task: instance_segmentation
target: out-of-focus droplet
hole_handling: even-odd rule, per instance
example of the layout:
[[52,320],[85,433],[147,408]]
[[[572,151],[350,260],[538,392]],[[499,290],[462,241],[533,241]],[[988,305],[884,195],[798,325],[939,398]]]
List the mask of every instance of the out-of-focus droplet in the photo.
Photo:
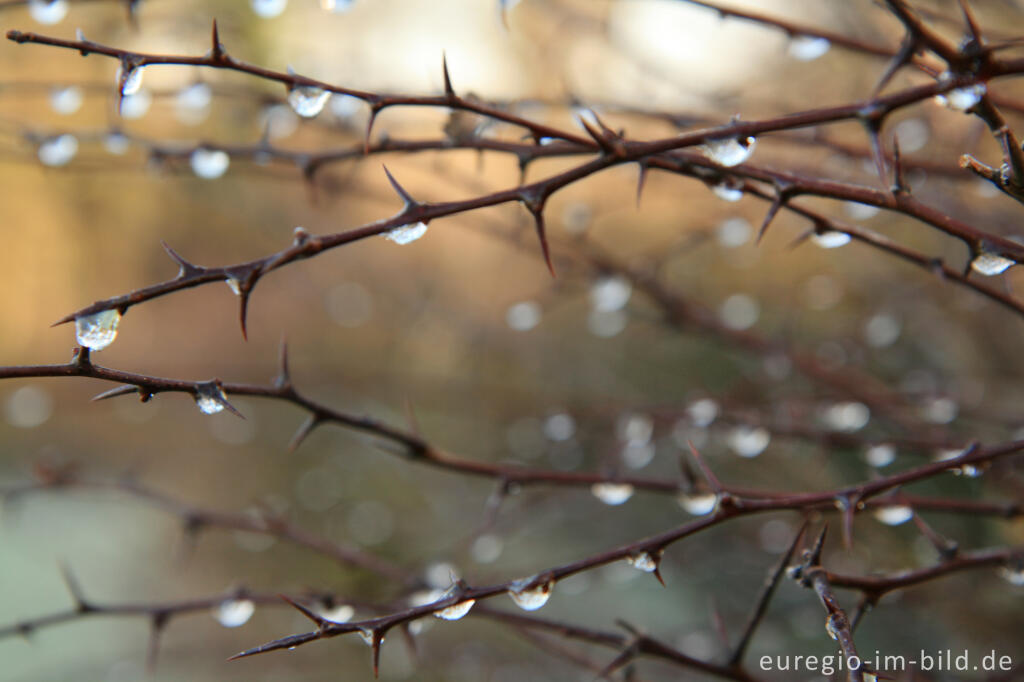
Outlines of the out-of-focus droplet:
[[132,94],[124,96],[121,100],[120,105],[120,115],[123,119],[132,120],[140,119],[147,114],[152,102],[152,97],[148,90],[140,90]]
[[725,201],[732,202],[738,201],[743,197],[744,193],[742,188],[733,184],[728,181],[724,181],[712,186],[713,193],[719,198]]
[[198,408],[203,414],[210,415],[218,413],[225,409],[227,402],[227,398],[220,386],[215,383],[206,383],[198,386],[194,395],[194,399]]
[[423,221],[418,223],[405,225],[393,229],[382,235],[387,239],[397,244],[402,245],[411,243],[419,239],[425,235],[429,227]]
[[287,8],[287,0],[251,0],[251,6],[254,12],[261,18],[273,18],[279,16]]
[[738,425],[731,430],[728,436],[728,445],[737,455],[747,458],[757,457],[768,447],[772,436],[765,428],[747,425]]
[[356,3],[356,0],[320,0],[321,8],[326,11],[337,13],[341,13],[349,11]]
[[121,313],[115,309],[108,309],[89,315],[85,315],[75,318],[76,340],[82,346],[97,351],[104,349],[116,339],[118,325],[121,319]]
[[351,121],[357,117],[360,113],[366,111],[366,105],[364,101],[356,97],[350,95],[338,93],[334,93],[329,100],[329,106],[332,113],[339,119],[346,122]]
[[49,419],[53,412],[53,400],[49,392],[37,386],[28,385],[18,388],[8,398],[4,406],[4,411],[6,419],[11,425],[20,428],[33,428],[41,425]]
[[622,483],[603,482],[593,484],[591,488],[592,494],[602,502],[608,505],[613,506],[621,505],[630,499],[634,493],[634,487],[630,484]]
[[503,542],[500,537],[490,534],[485,534],[477,538],[473,543],[470,550],[470,554],[477,563],[486,564],[493,563],[501,556],[504,546]]
[[626,560],[629,564],[644,572],[651,573],[655,572],[658,568],[658,559],[649,552],[641,552],[637,554],[628,556]]
[[[443,591],[447,589],[461,578],[461,574],[458,568],[453,564],[446,561],[439,561],[430,564],[424,571],[424,579],[427,584]],[[437,601],[437,596],[430,601]]]
[[731,138],[708,141],[700,147],[702,152],[711,160],[723,166],[732,167],[745,162],[750,158],[756,145],[756,138],[748,137],[743,140],[736,138]]
[[572,438],[576,430],[576,423],[572,416],[566,413],[559,413],[549,416],[545,421],[543,427],[544,434],[551,440],[558,442],[567,441]]
[[632,291],[632,284],[623,277],[615,275],[599,278],[590,289],[590,299],[594,310],[608,312],[622,309],[629,301]]
[[994,252],[983,249],[978,255],[973,258],[970,265],[972,270],[986,276],[994,276],[1004,272],[1015,264],[1015,261],[1004,257]]
[[123,65],[118,68],[116,79],[121,88],[120,93],[122,97],[127,97],[138,93],[141,88],[143,80],[143,71],[144,67],[134,67],[129,70],[127,74],[123,74]]
[[626,311],[620,309],[611,311],[592,310],[588,316],[587,321],[587,327],[591,334],[600,338],[611,338],[622,332],[626,327],[629,321],[629,317]]
[[67,14],[69,7],[67,0],[28,0],[28,7],[32,19],[41,24],[48,25],[52,25],[58,23],[64,19]]
[[900,525],[912,519],[914,514],[913,510],[909,507],[904,505],[893,505],[889,506],[880,507],[873,512],[874,517],[882,523],[892,526]]
[[834,230],[827,230],[827,231],[812,234],[811,239],[818,247],[825,249],[831,249],[840,247],[848,244],[851,240],[850,234]]
[[1013,586],[1024,586],[1024,565],[1020,566],[1014,566],[1006,565],[1000,571],[1003,578]]
[[355,614],[355,610],[352,606],[345,604],[339,604],[329,608],[325,608],[320,611],[320,615],[324,618],[332,622],[339,623],[344,623],[350,621]]
[[911,118],[898,122],[893,129],[893,136],[898,139],[901,152],[915,152],[924,148],[928,141],[930,136],[929,126],[925,120],[918,118]]
[[954,400],[948,397],[937,397],[924,404],[921,410],[923,418],[932,423],[939,424],[947,424],[953,421],[956,417],[959,411],[959,406]]
[[434,612],[434,616],[440,619],[454,621],[462,618],[469,613],[476,601],[472,599],[468,599]]
[[212,91],[209,85],[202,82],[196,82],[180,90],[175,98],[175,108],[178,119],[183,123],[190,125],[198,124],[204,120],[208,112],[212,99]]
[[72,160],[78,151],[78,142],[76,137],[70,134],[63,134],[46,140],[39,145],[37,155],[40,162],[47,166],[54,167],[64,166]]
[[715,493],[709,492],[694,492],[680,494],[677,498],[679,505],[688,513],[695,516],[701,516],[706,515],[714,511],[718,503],[718,497]]
[[290,106],[283,104],[274,104],[263,110],[261,118],[268,140],[278,140],[289,137],[298,129],[299,119]]
[[880,313],[871,317],[865,326],[864,332],[865,338],[869,345],[876,348],[880,348],[890,346],[898,340],[902,330],[902,325],[898,319],[888,314]]
[[310,118],[317,116],[324,108],[332,93],[321,88],[310,86],[296,86],[289,90],[287,98],[292,110],[301,117]]
[[716,230],[717,239],[720,245],[727,248],[736,248],[742,246],[748,242],[752,234],[753,230],[752,226],[745,218],[739,217],[731,217],[721,222]]
[[69,115],[78,111],[83,103],[84,97],[82,90],[76,86],[69,86],[52,89],[49,99],[51,108],[57,113],[63,115]]
[[130,147],[131,142],[129,138],[123,134],[118,132],[112,132],[104,137],[103,145],[105,150],[111,154],[119,156],[125,154]]
[[831,429],[844,432],[853,432],[861,429],[866,426],[870,418],[870,410],[867,405],[859,402],[842,402],[830,406],[824,413],[824,420]]
[[831,44],[828,39],[821,37],[802,35],[794,37],[789,43],[788,50],[790,56],[800,61],[813,61],[823,56],[829,51]]
[[719,410],[717,402],[709,398],[702,398],[690,404],[686,409],[687,415],[694,425],[703,428],[710,426],[717,417]]
[[231,599],[220,603],[214,610],[213,614],[215,619],[224,627],[233,628],[241,626],[248,622],[255,610],[255,605],[253,601],[246,599]]
[[531,611],[539,609],[545,605],[548,601],[555,583],[553,579],[540,584],[534,585],[535,577],[514,581],[507,593],[518,607],[524,610]]
[[588,204],[581,202],[574,202],[567,205],[564,210],[562,216],[563,223],[567,232],[574,235],[584,234],[592,222],[593,212]]
[[848,216],[855,220],[861,221],[865,221],[870,219],[877,215],[880,211],[878,207],[868,204],[852,201],[848,201],[843,204],[844,210]]
[[978,103],[985,95],[987,90],[984,83],[979,83],[962,88],[955,89],[943,94],[935,95],[936,102],[943,106],[956,111],[966,112]]
[[190,158],[190,165],[195,175],[204,179],[217,179],[225,174],[230,164],[230,156],[222,150],[200,147],[193,151]]
[[653,434],[654,428],[654,424],[653,420],[649,415],[638,413],[629,413],[623,415],[617,420],[615,429],[617,437],[624,442],[634,444],[645,444],[649,442]]
[[623,449],[621,455],[621,459],[626,466],[631,469],[640,469],[648,465],[653,459],[656,453],[655,445],[650,442],[629,442]]
[[541,320],[541,308],[539,304],[533,301],[524,301],[511,305],[506,312],[506,323],[512,329],[518,331],[527,331],[537,326]]
[[756,323],[760,315],[760,306],[754,299],[745,294],[734,294],[726,299],[720,307],[719,314],[722,321],[728,328],[739,331],[748,329]]
[[870,466],[878,468],[887,466],[895,460],[896,454],[896,449],[893,445],[886,443],[873,445],[864,452],[864,459]]

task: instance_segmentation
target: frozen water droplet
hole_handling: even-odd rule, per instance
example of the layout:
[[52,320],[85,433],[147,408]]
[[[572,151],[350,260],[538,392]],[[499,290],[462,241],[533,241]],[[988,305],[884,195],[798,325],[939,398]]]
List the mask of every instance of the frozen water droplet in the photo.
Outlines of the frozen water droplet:
[[631,498],[634,493],[634,488],[631,484],[621,483],[602,482],[593,484],[591,488],[592,494],[602,502],[608,505],[615,506],[623,504]]
[[949,397],[938,397],[931,400],[922,407],[922,415],[927,421],[937,424],[947,424],[951,422],[956,418],[959,409],[957,403]]
[[57,113],[64,115],[69,115],[77,112],[80,108],[84,99],[82,90],[76,86],[69,86],[55,89],[51,91],[49,100],[52,109]]
[[332,93],[320,88],[309,86],[297,86],[290,89],[288,93],[288,101],[294,112],[300,116],[307,118],[316,117],[323,109]]
[[119,67],[117,74],[117,83],[121,85],[121,92],[122,98],[136,94],[141,89],[143,78],[143,67],[132,67],[125,75],[123,71],[125,65]]
[[623,463],[628,467],[632,469],[639,469],[648,465],[654,458],[656,451],[654,444],[649,442],[629,442],[622,451],[621,456]]
[[539,304],[533,301],[525,301],[514,304],[507,309],[506,314],[506,322],[511,329],[518,331],[527,331],[537,326],[541,320],[541,308]]
[[225,281],[227,285],[236,296],[241,296],[241,286],[240,282],[237,278],[233,277],[228,277]]
[[1003,578],[1013,586],[1024,586],[1024,566],[1012,566],[1008,565],[1003,567],[1000,572]]
[[462,618],[469,613],[475,603],[474,599],[469,599],[457,603],[453,605],[437,611],[432,614],[437,618],[451,621],[458,620]]
[[864,334],[869,345],[876,348],[886,347],[896,342],[900,335],[902,328],[900,321],[896,318],[888,314],[880,313],[871,317],[865,326]]
[[329,608],[325,608],[321,610],[320,615],[327,620],[337,623],[341,623],[348,622],[355,615],[355,609],[351,606],[344,604],[340,604]]
[[983,248],[971,262],[971,269],[985,276],[994,276],[1003,273],[1012,266],[1015,265],[1015,261],[1001,256],[997,253]]
[[902,524],[913,518],[914,512],[910,507],[902,505],[893,505],[878,508],[874,511],[874,515],[877,520],[887,525],[894,526]]
[[838,640],[839,636],[839,632],[834,619],[836,617],[830,614],[826,620],[825,628],[828,635],[834,640]]
[[759,303],[749,296],[744,294],[734,294],[726,299],[720,307],[719,314],[722,321],[729,328],[738,331],[748,329],[756,323],[760,314]]
[[32,19],[41,24],[50,25],[58,23],[66,17],[69,7],[69,3],[65,0],[28,0],[28,7]]
[[[427,584],[435,588],[440,589],[446,589],[461,577],[459,570],[456,566],[448,562],[441,561],[430,564],[424,572],[424,577]],[[436,597],[430,601],[436,601],[440,597]]]
[[861,402],[843,402],[831,406],[825,411],[824,420],[829,427],[836,431],[849,432],[854,432],[866,426],[870,418],[870,409]]
[[829,230],[819,233],[815,233],[810,237],[814,243],[821,248],[826,249],[838,248],[847,244],[851,241],[850,235],[846,233],[834,230]]
[[502,539],[496,535],[486,534],[477,538],[473,543],[471,547],[470,552],[474,560],[478,563],[485,564],[492,563],[500,557],[504,548]]
[[227,401],[226,395],[218,384],[212,382],[197,386],[194,397],[196,404],[202,413],[208,415],[219,413],[225,409]]
[[864,456],[865,460],[870,466],[878,468],[887,466],[895,460],[896,452],[896,448],[892,445],[887,443],[874,445],[868,448],[865,452]]
[[192,152],[190,159],[190,164],[192,169],[196,176],[205,179],[215,179],[224,175],[230,164],[230,156],[222,150],[210,149],[201,147]]
[[419,239],[425,235],[429,227],[423,221],[418,223],[400,226],[389,231],[384,234],[385,238],[397,244],[402,245],[411,243]]
[[120,156],[126,153],[130,147],[131,142],[128,137],[117,132],[106,135],[103,142],[105,150],[111,154]]
[[973,85],[952,90],[944,94],[935,95],[935,100],[941,105],[953,110],[965,112],[978,103],[986,93],[986,87],[984,83],[978,83]]
[[701,151],[711,160],[723,166],[732,167],[740,164],[748,160],[752,154],[756,145],[756,139],[751,136],[742,141],[737,138],[731,138],[709,141],[701,146]]
[[361,639],[369,646],[373,646],[374,640],[374,631],[370,629],[360,628],[359,633]]
[[89,315],[80,316],[75,319],[76,337],[78,343],[82,346],[96,351],[104,349],[114,341],[117,335],[117,328],[121,318],[120,312],[114,308]]
[[843,204],[844,210],[848,216],[855,220],[862,221],[868,220],[877,215],[881,211],[878,207],[871,205],[853,201],[848,201]]
[[651,573],[655,572],[658,568],[658,559],[649,552],[642,552],[637,554],[628,556],[626,560],[629,564],[644,572]]
[[323,10],[335,13],[343,13],[349,11],[355,4],[357,0],[320,0],[320,5]]
[[704,398],[691,403],[686,409],[687,415],[693,424],[698,427],[704,428],[711,425],[717,417],[719,410],[719,405],[712,399],[708,398]]
[[612,311],[592,310],[588,316],[587,322],[588,330],[595,336],[602,338],[610,338],[615,336],[622,332],[628,324],[629,316],[625,311],[620,309]]
[[608,312],[622,309],[629,301],[632,291],[632,284],[626,279],[616,275],[599,278],[590,289],[590,298],[594,310]]
[[751,224],[745,218],[739,217],[733,217],[727,219],[720,223],[716,231],[716,235],[719,243],[724,247],[729,248],[737,248],[747,243],[749,240],[753,231]]
[[744,193],[741,187],[735,186],[728,181],[724,181],[712,186],[712,190],[715,195],[724,201],[733,202],[739,201],[743,196]]
[[251,6],[254,12],[261,18],[271,18],[279,16],[287,7],[287,0],[251,0]]
[[253,601],[246,599],[231,599],[220,603],[214,610],[214,617],[223,627],[234,628],[244,625],[251,617],[255,610],[255,605]]
[[545,421],[543,428],[544,434],[551,440],[561,442],[571,439],[575,433],[576,429],[575,421],[571,415],[564,413],[560,413],[549,416]]
[[718,496],[710,492],[697,492],[693,493],[685,493],[678,496],[677,500],[679,504],[687,513],[697,516],[702,516],[713,512],[718,503]]
[[800,61],[812,61],[821,57],[829,51],[831,44],[827,38],[803,35],[793,38],[790,42],[788,48],[789,55]]
[[648,443],[653,435],[654,423],[650,416],[643,414],[634,413],[622,415],[616,422],[616,435],[622,441],[630,444],[643,445]]
[[152,97],[147,90],[139,90],[138,92],[122,97],[120,104],[120,114],[122,118],[130,120],[136,120],[142,118],[148,111],[152,102]]
[[919,118],[911,118],[902,121],[896,124],[893,129],[893,135],[898,139],[901,152],[914,152],[924,148],[928,141],[930,136],[930,130],[926,121]]
[[178,119],[185,124],[194,125],[199,123],[206,117],[212,98],[212,90],[206,83],[196,82],[180,90],[175,98],[175,108]]
[[514,581],[508,591],[510,597],[519,608],[529,611],[537,610],[544,606],[549,599],[555,583],[553,579],[534,586],[535,577]]
[[762,453],[770,443],[771,435],[765,428],[747,425],[738,425],[731,430],[728,437],[728,446],[737,454],[743,457],[750,458],[756,457]]
[[76,137],[70,134],[64,134],[45,140],[37,149],[37,157],[45,166],[58,167],[68,164],[74,157],[78,149],[78,142]]

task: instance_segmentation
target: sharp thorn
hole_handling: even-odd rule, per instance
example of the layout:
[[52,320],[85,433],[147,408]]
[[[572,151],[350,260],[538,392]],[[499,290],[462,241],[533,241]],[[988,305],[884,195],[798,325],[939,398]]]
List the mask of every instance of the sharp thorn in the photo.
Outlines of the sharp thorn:
[[391,185],[396,192],[403,200],[407,208],[409,207],[418,205],[418,202],[401,186],[390,172],[387,167],[382,165],[385,173]]
[[132,385],[122,385],[98,394],[91,399],[91,401],[95,402],[134,393],[141,393],[139,387]]
[[444,90],[446,97],[450,100],[454,100],[456,97],[452,84],[446,58],[446,54],[443,51],[442,56],[442,61],[444,84]]

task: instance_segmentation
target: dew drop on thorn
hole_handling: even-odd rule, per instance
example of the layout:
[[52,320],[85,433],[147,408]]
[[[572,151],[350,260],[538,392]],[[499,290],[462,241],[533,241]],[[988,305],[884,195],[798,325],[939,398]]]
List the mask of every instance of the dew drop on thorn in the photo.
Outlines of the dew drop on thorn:
[[428,230],[428,226],[422,222],[400,226],[389,231],[384,234],[385,238],[399,245],[405,245],[413,242],[424,236]]
[[85,315],[75,318],[76,339],[79,344],[92,350],[97,351],[104,349],[114,341],[117,335],[117,328],[121,318],[120,312],[115,309],[108,309],[89,315]]

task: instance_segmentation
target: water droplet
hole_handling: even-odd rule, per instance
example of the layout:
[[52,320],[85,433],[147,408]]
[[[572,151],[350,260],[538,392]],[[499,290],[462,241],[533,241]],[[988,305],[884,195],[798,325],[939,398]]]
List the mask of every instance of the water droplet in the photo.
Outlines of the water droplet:
[[615,275],[599,278],[590,289],[590,299],[594,310],[605,312],[620,310],[628,303],[632,292],[632,286],[628,279]]
[[541,320],[541,308],[539,304],[533,301],[525,301],[514,304],[507,309],[506,314],[506,323],[512,329],[518,331],[527,331],[537,326]]
[[866,426],[870,418],[870,409],[861,402],[844,402],[832,405],[825,411],[824,420],[831,429],[844,432],[854,432]]
[[615,429],[617,437],[622,441],[632,444],[643,445],[648,443],[653,435],[654,423],[651,417],[644,414],[633,413],[623,415],[617,420]]
[[718,242],[724,247],[729,248],[737,248],[747,243],[752,235],[753,229],[750,223],[745,218],[739,217],[733,217],[725,220],[717,227],[716,234]]
[[704,398],[691,403],[686,409],[687,416],[695,426],[703,428],[710,426],[717,417],[719,410],[719,405],[712,399],[708,398]]
[[131,142],[128,137],[118,132],[114,132],[105,136],[103,143],[105,149],[108,153],[119,156],[125,154],[130,147]]
[[60,22],[67,14],[69,7],[67,0],[28,0],[28,7],[32,19],[41,24],[52,25]]
[[9,396],[5,404],[5,416],[9,424],[19,428],[33,428],[41,425],[49,419],[53,412],[53,400],[50,394],[43,389],[36,386],[29,385],[20,387]]
[[357,0],[320,0],[321,8],[326,11],[337,13],[343,13],[349,11],[355,4]]
[[545,420],[543,428],[544,434],[551,440],[559,442],[567,441],[572,438],[576,430],[576,425],[575,421],[571,415],[564,413],[558,413],[550,416]]
[[880,348],[890,346],[898,340],[902,330],[902,326],[899,320],[891,315],[880,313],[871,317],[865,326],[864,334],[866,340],[871,347]]
[[602,482],[593,484],[591,488],[592,494],[602,502],[608,505],[615,506],[623,504],[631,498],[634,493],[634,488],[631,484],[621,483]]
[[1020,587],[1020,586],[1024,586],[1024,565],[1020,566],[1012,566],[1008,565],[1001,568],[1001,576],[1012,585]]
[[95,351],[103,350],[114,341],[117,335],[117,328],[121,318],[120,312],[115,309],[108,309],[89,315],[80,316],[75,319],[76,337],[77,341],[80,345]]
[[500,537],[490,534],[485,534],[477,538],[473,543],[470,550],[470,554],[477,563],[486,564],[492,563],[498,559],[501,555],[503,550],[503,542]]
[[76,137],[70,134],[63,134],[44,141],[38,148],[37,155],[40,162],[47,166],[58,167],[65,165],[73,159],[78,149],[78,142]]
[[791,57],[801,61],[812,61],[819,58],[824,55],[829,51],[831,44],[828,39],[821,37],[802,35],[794,38],[789,42],[788,51]]
[[194,397],[197,406],[203,414],[210,415],[218,413],[224,410],[226,406],[227,399],[221,387],[214,382],[197,385]]
[[971,269],[985,276],[994,276],[1004,272],[1015,264],[1015,261],[1001,256],[997,253],[983,248],[971,262]]
[[562,216],[563,223],[567,232],[574,235],[581,235],[588,229],[592,221],[593,216],[593,212],[591,208],[588,204],[581,202],[574,202],[567,205],[564,210]]
[[414,224],[404,225],[393,229],[382,235],[387,239],[397,244],[403,245],[411,243],[419,239],[425,235],[429,227],[424,222],[419,222]]
[[[424,578],[427,584],[435,588],[443,590],[448,589],[451,585],[459,580],[461,575],[457,567],[451,563],[444,561],[431,563],[424,572]],[[437,601],[436,597],[430,601]]]
[[610,338],[615,336],[622,332],[628,324],[629,316],[624,310],[605,311],[599,310],[592,310],[588,316],[587,321],[588,330],[595,336],[602,338]]
[[940,449],[936,451],[933,457],[933,461],[940,462],[948,461],[960,457],[965,453],[965,449],[961,448],[946,448],[944,449]]
[[932,423],[939,424],[947,424],[951,422],[956,418],[959,409],[957,403],[949,397],[936,397],[925,404],[922,408],[922,414],[923,418]]
[[839,630],[836,625],[835,620],[835,616],[831,614],[826,619],[825,629],[828,635],[834,640],[838,641],[839,635]]
[[895,460],[896,452],[896,448],[892,445],[887,443],[874,445],[868,448],[864,454],[864,459],[870,466],[878,468],[887,466]]
[[311,118],[317,116],[324,108],[332,93],[321,88],[309,86],[297,86],[290,89],[288,93],[288,102],[296,114],[305,118]]
[[756,145],[755,137],[748,137],[742,141],[737,138],[731,138],[709,141],[700,147],[703,153],[711,160],[723,166],[730,167],[738,165],[749,159],[753,152]]
[[343,121],[350,121],[365,110],[365,103],[359,98],[347,94],[334,93],[329,102],[331,112],[337,117]]
[[122,98],[136,94],[141,89],[143,78],[143,67],[132,67],[125,75],[123,71],[124,65],[122,64],[118,69],[116,78],[116,82],[121,85],[121,91]]
[[326,607],[320,611],[320,615],[327,620],[337,623],[349,622],[355,614],[355,610],[352,606],[344,604],[339,604],[332,607]]
[[226,284],[233,293],[237,296],[241,296],[241,283],[237,278],[233,277],[228,277],[225,281]]
[[720,307],[719,315],[725,326],[738,331],[748,329],[756,323],[760,314],[759,303],[749,296],[744,294],[734,294],[726,299]]
[[52,109],[58,114],[67,115],[73,114],[79,110],[83,102],[84,97],[81,89],[76,86],[70,86],[53,89],[50,93],[49,101]]
[[251,6],[254,12],[261,18],[271,18],[279,16],[287,7],[287,0],[251,0]]
[[914,512],[910,507],[902,505],[893,505],[881,507],[875,510],[873,514],[877,520],[887,525],[894,526],[905,523],[913,518]]
[[881,209],[873,205],[852,201],[848,201],[843,204],[844,210],[848,216],[855,220],[864,221],[871,219],[879,213]]
[[731,430],[728,436],[728,445],[738,456],[749,458],[756,457],[762,453],[770,443],[771,437],[770,433],[764,428],[747,425],[738,425]]
[[737,202],[743,197],[744,193],[741,187],[732,184],[727,180],[712,186],[712,191],[716,196],[725,201],[732,202]]
[[[373,646],[374,640],[374,632],[372,629],[360,628],[359,633],[361,639],[369,646]],[[381,639],[381,643],[384,641]]]
[[631,469],[639,469],[648,465],[653,459],[656,453],[655,445],[650,442],[629,442],[623,449],[621,455],[621,459],[626,466]]
[[834,230],[829,230],[819,233],[815,233],[810,237],[814,243],[821,248],[826,249],[838,248],[847,244],[851,241],[850,235],[846,233]]
[[246,599],[231,599],[220,603],[214,610],[214,617],[223,627],[234,628],[244,625],[251,617],[255,610],[255,605],[253,601]]
[[507,593],[519,608],[529,611],[537,610],[544,606],[549,599],[555,583],[554,579],[534,586],[535,577],[530,577],[513,582]]
[[469,599],[445,608],[434,612],[433,615],[438,618],[451,621],[458,620],[462,618],[469,613],[475,603],[474,599]]
[[718,502],[718,496],[710,492],[683,493],[677,497],[678,504],[688,513],[697,516],[701,516],[709,514],[713,512],[717,506]]
[[658,569],[658,559],[649,552],[641,552],[637,554],[626,557],[626,562],[643,572],[652,573]]
[[935,99],[937,103],[950,109],[958,111],[965,112],[978,103],[986,93],[986,87],[984,83],[978,83],[973,85],[952,90],[944,94],[935,95]]
[[898,139],[901,152],[914,152],[924,148],[928,141],[930,136],[930,130],[926,121],[918,118],[911,118],[898,122],[893,129],[893,135]]
[[204,179],[215,179],[224,175],[230,164],[230,156],[224,151],[201,147],[192,152],[190,159],[190,165],[195,175]]
[[212,91],[210,86],[202,82],[196,82],[180,90],[175,98],[175,108],[177,117],[181,122],[192,125],[198,124],[206,117],[212,98]]
[[120,114],[122,118],[129,120],[136,120],[142,118],[148,111],[152,102],[152,95],[146,90],[141,90],[133,94],[124,96],[121,100],[120,105]]

